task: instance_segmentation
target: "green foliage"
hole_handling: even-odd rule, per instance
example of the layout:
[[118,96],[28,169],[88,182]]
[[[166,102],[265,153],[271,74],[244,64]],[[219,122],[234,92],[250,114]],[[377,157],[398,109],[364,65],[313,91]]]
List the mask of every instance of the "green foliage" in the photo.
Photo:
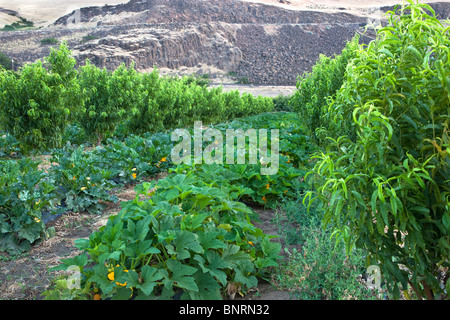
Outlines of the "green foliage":
[[40,40],[41,45],[55,45],[59,43],[59,40],[55,38],[45,38]]
[[390,292],[396,297],[410,284],[418,297],[432,299],[443,292],[446,284],[441,277],[442,272],[448,276],[450,249],[450,186],[449,182],[450,172],[449,140],[448,132],[450,121],[450,70],[448,61],[450,44],[449,30],[436,18],[433,10],[430,6],[409,1],[409,5],[388,14],[389,25],[377,30],[377,38],[366,48],[359,48],[356,57],[347,68],[347,79],[329,107],[329,118],[334,125],[328,128],[329,144],[325,153],[319,153],[314,157],[317,161],[311,176],[315,191],[308,194],[310,200],[316,199],[325,213],[324,221],[333,227],[333,235],[344,241],[348,250],[354,245],[367,251],[369,264],[378,264]]
[[349,256],[346,254],[344,245],[341,243],[336,246],[334,242],[330,237],[330,232],[323,231],[319,226],[315,228],[302,228],[301,230],[304,241],[300,251],[294,248],[291,253],[288,250],[288,260],[282,271],[275,276],[275,281],[280,288],[288,289],[296,299],[305,300],[360,300],[377,299],[375,292],[367,288],[361,281],[364,271],[364,256],[361,251],[353,250]]
[[85,37],[84,35],[81,41],[81,43],[83,43],[93,40],[99,39],[99,37],[98,36],[90,35],[86,35]]
[[119,179],[121,183],[126,183],[139,180],[142,176],[148,176],[168,168],[168,162],[167,157],[170,153],[172,144],[170,136],[162,134],[156,134],[143,137],[132,135],[128,137],[123,141],[112,139],[108,139],[108,143],[104,147],[95,149],[91,155],[96,158],[97,165],[101,168],[111,171],[114,177]]
[[9,134],[5,134],[1,136],[0,137],[0,158],[7,158],[14,157],[20,154],[20,149],[19,142],[14,137]]
[[52,281],[52,289],[47,290],[42,293],[46,300],[59,300],[57,301],[66,300],[87,300],[91,298],[88,291],[79,290],[75,288],[71,288],[68,285],[70,279],[68,279],[64,276],[60,276]]
[[238,80],[237,78],[237,83],[240,84],[249,84],[249,82],[248,77],[244,76],[242,78],[241,76]]
[[86,211],[92,214],[98,214],[102,212],[105,206],[99,200],[118,202],[117,196],[109,194],[107,190],[110,190],[116,184],[108,180],[114,176],[111,171],[105,170],[96,165],[95,161],[95,157],[91,157],[87,154],[83,153],[83,148],[82,146],[70,153],[60,150],[55,150],[52,154],[51,163],[57,163],[57,165],[52,165],[50,175],[55,182],[59,185],[58,191],[59,197],[64,199],[65,206],[64,209],[76,212],[82,212]]
[[28,21],[28,20],[22,17],[19,17],[20,21],[13,22],[13,23],[9,25],[5,25],[0,31],[14,31],[26,28],[29,28],[34,26],[34,24],[32,21]]
[[289,96],[279,95],[273,98],[274,110],[275,111],[280,111],[291,112],[295,110],[293,110],[292,101],[292,96]]
[[49,72],[41,61],[25,65],[19,74],[11,72],[0,72],[0,104],[1,126],[19,141],[23,152],[60,147],[63,133],[73,106],[73,102],[78,100],[74,94],[76,90],[76,73],[74,69],[75,61],[71,56],[66,44],[62,43],[58,51],[53,49],[47,60],[49,64]]
[[291,103],[295,111],[299,113],[309,129],[313,138],[318,142],[322,142],[318,130],[324,127],[328,127],[330,124],[326,116],[328,112],[327,107],[330,98],[334,97],[336,93],[341,87],[346,78],[346,69],[348,64],[355,56],[358,48],[359,36],[355,34],[355,37],[346,45],[341,54],[332,58],[324,55],[320,55],[319,60],[313,68],[311,73],[308,73],[298,78],[297,89],[292,98]]
[[19,161],[0,161],[0,252],[6,252],[11,255],[16,255],[29,250],[31,245],[42,237],[44,230],[41,211],[45,208],[51,210],[56,199],[54,191],[55,187],[51,180],[47,179],[45,173],[37,169],[38,163],[28,159],[24,159]]
[[81,267],[84,280],[83,288],[98,288],[103,299],[171,299],[179,293],[182,299],[221,299],[224,291],[232,285],[244,291],[257,285],[257,276],[263,275],[266,268],[277,266],[279,244],[269,242],[270,238],[250,223],[250,218],[254,215],[253,211],[228,194],[225,189],[216,187],[204,181],[192,171],[185,174],[176,173],[156,182],[145,183],[136,187],[136,199],[125,204],[121,212],[109,219],[105,227],[94,233],[87,239],[77,240],[77,247],[84,252],[75,259],[63,259],[62,264],[55,269],[64,270],[72,264]]
[[277,288],[287,290],[297,299],[304,300],[359,300],[376,299],[378,292],[372,290],[364,283],[365,273],[364,262],[365,258],[361,250],[353,249],[348,256],[343,243],[336,244],[330,236],[331,230],[322,228],[323,211],[317,209],[315,203],[309,210],[302,203],[302,194],[299,193],[294,199],[286,199],[279,206],[275,223],[278,225],[280,237],[283,237],[288,247],[293,245],[292,249],[285,248],[288,257],[286,261],[281,264],[279,272],[274,273],[272,280]]
[[[138,184],[135,188],[136,199],[122,204],[122,212],[110,217],[106,225],[86,239],[77,240],[77,247],[83,252],[74,258],[61,260],[62,264],[54,270],[65,270],[71,266],[78,266],[82,274],[80,291],[71,291],[56,287],[49,290],[48,300],[60,297],[91,298],[96,289],[103,299],[222,299],[226,294],[243,293],[257,285],[259,277],[267,279],[272,268],[277,266],[281,246],[271,241],[271,237],[266,235],[251,223],[259,218],[243,201],[256,202],[262,205],[273,206],[282,199],[297,196],[296,190],[305,187],[301,180],[306,171],[295,169],[287,157],[282,156],[283,163],[277,175],[261,176],[259,165],[181,165],[171,170],[171,174],[163,179]],[[110,139],[107,147],[98,147],[89,153],[96,165],[108,168],[117,167],[113,176],[119,175],[123,181],[134,180],[129,174],[135,173],[137,179],[156,172],[164,165],[170,166],[170,161],[167,157],[173,144],[168,133],[152,134],[148,133],[142,137],[130,136],[122,141]],[[269,127],[284,122],[281,136],[287,138],[296,127],[297,115],[284,113],[282,115],[264,114],[219,126],[221,130],[237,127],[250,127],[259,123]],[[299,144],[306,141],[298,140]]]
[[151,73],[140,75],[140,89],[138,93],[139,99],[137,99],[131,112],[132,116],[127,123],[129,132],[140,134],[147,132],[155,132],[192,126],[196,120],[210,124],[223,122],[230,119],[267,112],[273,110],[273,103],[270,98],[256,97],[246,93],[240,94],[238,90],[224,93],[222,87],[210,88],[187,77],[179,79],[169,78],[160,78],[157,69]]
[[303,192],[297,191],[294,197],[290,198],[285,198],[280,203],[277,209],[276,221],[275,222],[278,227],[278,232],[285,240],[287,245],[294,245],[303,244],[305,241],[307,232],[303,232],[306,230],[320,229],[322,219],[321,212],[317,209],[315,204],[308,209],[302,202]]
[[246,93],[241,94],[237,91],[223,92],[222,88],[208,88],[206,77],[163,78],[159,76],[158,70],[143,74],[136,72],[133,65],[127,68],[123,64],[113,72],[93,66],[88,59],[85,65],[76,70],[76,62],[66,44],[62,42],[58,50],[52,49],[50,54],[46,59],[48,66],[39,61],[33,64],[27,64],[18,74],[4,71],[0,73],[1,107],[0,111],[2,128],[21,142],[21,147],[25,153],[36,150],[42,150],[60,147],[66,126],[71,123],[81,127],[87,137],[98,145],[113,134],[119,124],[123,135],[153,133],[191,126],[198,120],[209,124],[222,122],[230,119],[272,111],[274,106],[271,98],[255,97]]
[[100,143],[104,136],[113,132],[119,122],[126,118],[127,114],[139,97],[136,98],[137,74],[133,67],[127,68],[122,65],[112,73],[105,69],[101,69],[93,65],[87,60],[85,65],[80,68],[79,80],[81,89],[85,98],[85,106],[82,111],[81,115],[78,119],[80,124],[88,135]]
[[0,52],[0,67],[2,67],[6,70],[11,70],[12,68],[12,62],[10,58],[5,54],[2,52]]

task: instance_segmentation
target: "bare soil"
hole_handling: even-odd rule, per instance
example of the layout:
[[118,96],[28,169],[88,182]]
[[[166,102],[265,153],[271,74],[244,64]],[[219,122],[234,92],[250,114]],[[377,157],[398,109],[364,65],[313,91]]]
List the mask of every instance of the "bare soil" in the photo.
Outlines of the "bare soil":
[[245,85],[229,83],[220,83],[218,84],[213,84],[210,86],[215,87],[221,85],[225,91],[238,90],[241,92],[246,92],[251,94],[255,96],[260,96],[260,95],[268,97],[275,97],[280,95],[287,96],[291,95],[295,92],[296,88],[295,86],[276,86],[254,85]]

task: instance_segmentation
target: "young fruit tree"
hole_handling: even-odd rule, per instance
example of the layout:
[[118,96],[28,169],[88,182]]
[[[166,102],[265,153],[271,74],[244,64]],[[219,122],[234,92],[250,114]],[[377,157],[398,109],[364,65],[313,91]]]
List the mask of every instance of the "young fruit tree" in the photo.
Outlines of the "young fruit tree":
[[79,88],[77,83],[75,66],[76,62],[66,44],[62,42],[59,49],[53,49],[44,63],[40,60],[31,64],[27,64],[17,73],[10,71],[0,71],[0,123],[1,127],[15,137],[20,142],[22,151],[40,150],[60,147],[63,133],[71,113],[80,102],[78,92]]
[[329,144],[327,150],[315,155],[315,167],[308,175],[314,188],[304,199],[305,203],[317,200],[324,212],[324,223],[332,226],[336,238],[346,242],[348,250],[355,245],[366,252],[368,265],[378,265],[387,289],[396,297],[409,288],[420,299],[436,299],[448,296],[450,288],[449,274],[450,240],[450,142],[449,138],[450,116],[450,29],[437,19],[433,10],[428,4],[411,3],[388,13],[388,25],[377,30],[377,38],[366,47],[361,46],[356,57],[349,63],[344,83],[329,106],[328,113],[335,125],[327,129]]

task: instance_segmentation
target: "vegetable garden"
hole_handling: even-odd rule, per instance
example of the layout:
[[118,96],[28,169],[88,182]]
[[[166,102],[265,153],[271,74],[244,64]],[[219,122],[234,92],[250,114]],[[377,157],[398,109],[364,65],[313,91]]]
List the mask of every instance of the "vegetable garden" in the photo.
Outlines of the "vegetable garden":
[[[88,61],[78,68],[65,42],[42,62],[25,65],[18,73],[5,70],[0,71],[0,206],[0,263],[22,256],[51,237],[47,222],[68,212],[101,215],[108,203],[118,203],[115,191],[120,186],[134,185],[135,199],[121,203],[121,211],[109,217],[105,225],[75,243],[78,253],[51,268],[48,272],[79,271],[79,286],[68,286],[69,275],[57,276],[41,295],[47,299],[222,299],[235,293],[244,296],[263,279],[299,299],[448,299],[449,283],[450,185],[449,129],[450,119],[450,29],[435,17],[431,6],[411,2],[388,13],[388,25],[377,29],[377,38],[367,46],[360,44],[356,36],[337,57],[321,57],[312,72],[299,78],[296,92],[287,106],[276,108],[273,99],[209,87],[193,78],[164,78],[155,72],[143,74],[124,65],[113,71],[97,68]],[[230,129],[279,129],[279,171],[273,175],[261,175],[261,164],[174,164],[171,159],[172,131],[178,128],[191,129],[196,120],[223,133]],[[294,249],[283,248],[276,238],[256,227],[258,207],[274,210],[279,233],[285,243],[297,245]],[[373,291],[363,280],[368,266],[377,266],[381,273],[381,289]],[[168,173],[160,180],[150,179],[162,172]],[[43,168],[41,160],[45,156],[51,165]],[[219,142],[203,141],[204,148]]]

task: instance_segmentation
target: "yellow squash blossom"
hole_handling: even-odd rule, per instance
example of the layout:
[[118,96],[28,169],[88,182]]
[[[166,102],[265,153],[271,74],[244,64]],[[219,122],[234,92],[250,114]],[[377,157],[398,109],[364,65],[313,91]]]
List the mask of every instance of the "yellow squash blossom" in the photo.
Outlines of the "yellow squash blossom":
[[88,188],[86,187],[82,187],[81,190],[82,191],[86,190]]
[[[114,281],[115,277],[114,275],[114,271],[110,271],[112,272],[108,273],[108,276],[107,276],[109,280]],[[115,283],[119,286],[126,286],[127,284],[127,282],[123,283],[124,284],[117,282]],[[128,272],[128,270],[124,270],[124,272]],[[118,264],[117,266],[119,266]]]
[[137,175],[138,174],[134,173],[132,175],[133,179],[136,179]]

